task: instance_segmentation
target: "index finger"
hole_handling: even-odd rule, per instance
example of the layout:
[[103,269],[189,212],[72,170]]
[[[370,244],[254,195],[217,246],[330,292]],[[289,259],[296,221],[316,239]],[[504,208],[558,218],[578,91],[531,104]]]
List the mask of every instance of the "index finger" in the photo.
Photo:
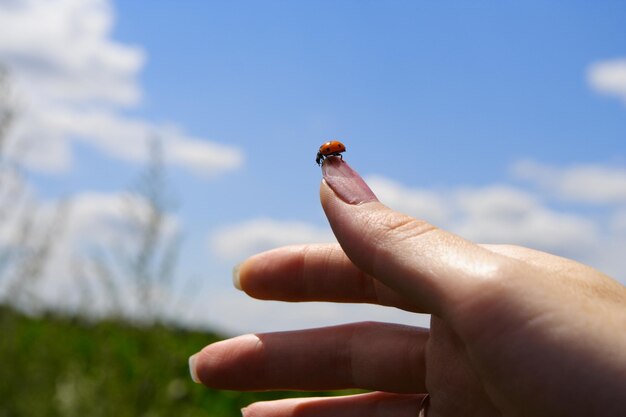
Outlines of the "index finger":
[[343,250],[351,261],[364,272],[379,280],[389,287],[411,299],[420,310],[445,317],[452,309],[478,293],[479,286],[494,277],[511,262],[508,258],[497,254],[458,236],[440,229],[428,223],[394,211],[380,203],[374,194],[361,177],[344,160],[330,156],[322,166],[324,178],[320,191],[322,205],[335,235]]

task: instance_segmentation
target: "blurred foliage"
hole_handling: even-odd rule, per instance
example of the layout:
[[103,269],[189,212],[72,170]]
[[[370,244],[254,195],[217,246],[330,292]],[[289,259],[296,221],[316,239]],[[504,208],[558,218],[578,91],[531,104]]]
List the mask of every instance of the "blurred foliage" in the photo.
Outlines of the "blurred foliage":
[[[188,357],[206,345],[221,339],[213,333],[186,330],[159,324],[142,327],[119,321],[88,321],[82,318],[57,316],[52,314],[36,317],[26,316],[7,307],[0,306],[0,417],[26,416],[30,417],[47,416],[87,417],[112,416],[120,417],[195,416],[240,416],[240,409],[252,402],[292,396],[310,395],[310,393],[279,392],[245,393],[211,390],[191,382],[188,369]],[[316,393],[313,395],[329,395],[332,393]]]

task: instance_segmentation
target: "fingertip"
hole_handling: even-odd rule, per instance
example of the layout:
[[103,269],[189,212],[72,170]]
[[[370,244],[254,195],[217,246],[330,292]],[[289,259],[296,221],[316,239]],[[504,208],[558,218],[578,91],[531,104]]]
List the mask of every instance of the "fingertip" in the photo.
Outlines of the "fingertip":
[[188,364],[189,368],[190,376],[193,382],[199,384],[201,383],[196,370],[196,359],[198,355],[197,353],[192,355],[191,355],[188,360]]
[[287,274],[291,275],[291,272],[297,270],[297,264],[298,256],[290,256],[300,254],[305,246],[303,245],[293,245],[269,250],[254,255],[245,260],[233,268],[232,279],[234,287],[252,297],[262,299],[272,299],[276,292],[282,289],[275,286],[278,281],[289,288],[289,282],[285,279],[281,279]]
[[242,263],[239,263],[233,267],[232,274],[232,278],[233,286],[237,289],[241,291],[243,291],[241,286],[240,275],[240,271]]
[[194,382],[199,383],[211,388],[220,389],[243,389],[247,386],[255,383],[255,378],[249,376],[254,372],[253,365],[257,363],[255,357],[262,344],[258,336],[251,334],[245,334],[234,338],[218,341],[208,345],[189,358],[189,367],[191,378]]
[[329,157],[324,162],[322,167],[323,177],[326,183],[340,199],[349,204],[355,205],[378,200],[374,193],[360,175],[345,161],[336,157]]
[[256,254],[246,259],[233,267],[232,274],[232,282],[234,287],[238,290],[247,293],[247,287],[249,286],[247,283],[250,272],[254,270],[259,265],[259,261],[261,261],[260,265],[263,265],[262,259],[263,260],[267,252],[261,252],[263,253]]

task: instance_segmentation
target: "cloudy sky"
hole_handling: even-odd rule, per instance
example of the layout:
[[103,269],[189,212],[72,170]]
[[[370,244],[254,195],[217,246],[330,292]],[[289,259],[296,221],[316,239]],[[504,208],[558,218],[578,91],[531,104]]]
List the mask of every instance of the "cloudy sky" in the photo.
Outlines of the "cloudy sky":
[[203,2],[76,0],[0,0],[0,63],[7,69],[18,116],[10,133],[13,146],[4,152],[26,166],[29,193],[45,208],[69,197],[73,202],[67,230],[55,240],[55,258],[42,285],[52,304],[66,299],[78,285],[72,275],[73,255],[91,244],[128,233],[118,222],[130,188],[148,160],[150,138],[161,138],[168,183],[177,207],[167,215],[167,233],[183,235],[177,275],[181,281],[192,276],[193,287],[178,286],[182,321],[232,332],[290,328],[370,319],[425,323],[425,317],[413,317],[390,309],[324,304],[292,305],[252,301],[231,287],[230,268],[251,253],[287,244],[333,240],[318,201],[320,171],[314,160],[318,146],[327,139],[341,139],[348,148],[345,158],[360,172],[385,204],[480,242],[521,244],[574,258],[592,265],[626,283],[626,5],[620,2],[525,2],[521,3],[459,2],[453,7],[431,2],[396,1],[288,2]]

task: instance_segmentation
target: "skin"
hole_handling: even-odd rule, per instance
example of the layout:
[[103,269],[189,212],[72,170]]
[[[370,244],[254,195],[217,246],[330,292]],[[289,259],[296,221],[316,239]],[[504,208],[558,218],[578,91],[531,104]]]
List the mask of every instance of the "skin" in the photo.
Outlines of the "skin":
[[373,393],[327,399],[294,399],[256,403],[242,410],[245,417],[328,416],[416,416],[425,393],[431,394],[427,417],[473,416],[626,416],[626,288],[602,273],[574,261],[523,247],[500,245],[478,245],[429,224],[393,211],[381,204],[360,177],[340,158],[330,157],[323,164],[324,179],[320,189],[321,203],[339,244],[289,246],[253,256],[241,264],[235,277],[237,286],[254,298],[293,301],[324,301],[379,304],[432,315],[430,329],[369,322],[302,331],[247,335],[209,345],[193,357],[190,368],[197,379],[211,388],[241,390],[294,389],[301,390],[364,388]]

